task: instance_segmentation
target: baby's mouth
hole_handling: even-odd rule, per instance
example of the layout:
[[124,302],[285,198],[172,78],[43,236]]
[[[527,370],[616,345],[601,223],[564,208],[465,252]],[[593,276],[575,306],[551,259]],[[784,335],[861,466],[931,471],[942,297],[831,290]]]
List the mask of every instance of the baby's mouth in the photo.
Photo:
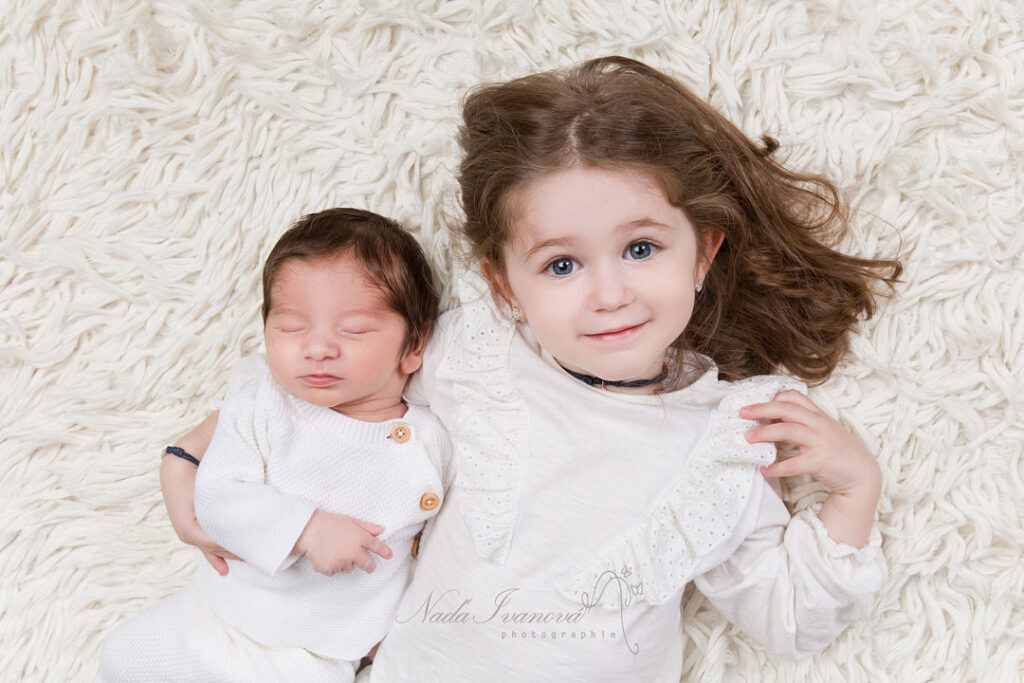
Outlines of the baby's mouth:
[[337,382],[342,378],[328,374],[311,374],[300,377],[300,379],[308,385],[316,388],[328,386]]

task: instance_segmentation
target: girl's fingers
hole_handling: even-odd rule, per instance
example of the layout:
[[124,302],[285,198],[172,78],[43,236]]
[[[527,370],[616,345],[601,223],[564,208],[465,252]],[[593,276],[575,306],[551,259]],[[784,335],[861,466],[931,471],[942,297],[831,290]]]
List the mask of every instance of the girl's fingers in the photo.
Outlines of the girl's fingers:
[[824,414],[818,406],[805,394],[796,390],[787,390],[776,395],[774,399],[776,401],[790,402],[801,406],[811,412],[820,415]]
[[785,401],[781,399],[766,403],[755,404],[742,408],[740,412],[741,417],[754,420],[779,420],[811,426],[819,426],[822,418],[821,414],[813,411],[795,402]]
[[818,459],[810,455],[799,455],[788,459],[779,461],[769,466],[760,468],[762,473],[765,477],[777,478],[797,476],[808,474],[817,478],[815,469],[815,465],[819,463]]
[[746,440],[750,443],[777,442],[784,442],[805,448],[816,446],[818,442],[816,430],[800,423],[780,422],[749,429],[746,434]]
[[800,457],[796,457],[788,460],[777,462],[769,466],[760,468],[762,475],[767,478],[779,478],[795,476],[805,473],[796,461]]

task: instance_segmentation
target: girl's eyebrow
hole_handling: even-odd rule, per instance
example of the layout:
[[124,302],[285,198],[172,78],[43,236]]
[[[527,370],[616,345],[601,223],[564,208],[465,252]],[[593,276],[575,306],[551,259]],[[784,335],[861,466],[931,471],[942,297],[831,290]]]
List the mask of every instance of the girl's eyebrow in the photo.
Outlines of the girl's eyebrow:
[[[674,227],[649,217],[645,217],[623,223],[614,229],[618,232],[622,232],[642,227],[648,227],[667,232],[675,231]],[[541,241],[535,244],[527,251],[526,256],[527,259],[531,258],[535,253],[550,247],[571,247],[575,240],[571,237],[556,237]]]
[[649,227],[666,231],[673,231],[675,227],[650,217],[645,217],[630,221],[619,226],[618,226],[617,230],[621,231],[641,227]]
[[550,247],[567,247],[572,245],[574,241],[571,237],[558,237],[541,241],[537,243],[527,251],[526,255],[527,259],[531,257],[537,252]]

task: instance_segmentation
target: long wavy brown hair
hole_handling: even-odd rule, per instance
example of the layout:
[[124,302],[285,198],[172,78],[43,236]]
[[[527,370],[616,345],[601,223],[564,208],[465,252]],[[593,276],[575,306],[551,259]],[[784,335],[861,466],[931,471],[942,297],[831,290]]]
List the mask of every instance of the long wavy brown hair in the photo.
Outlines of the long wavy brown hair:
[[857,258],[833,249],[849,228],[848,211],[836,187],[822,176],[788,170],[772,156],[779,144],[767,136],[758,145],[678,81],[636,60],[614,56],[588,61],[568,70],[534,74],[504,83],[477,87],[466,97],[459,140],[464,154],[459,175],[465,219],[463,233],[475,256],[500,274],[504,272],[503,249],[512,236],[511,196],[544,173],[574,165],[644,172],[658,181],[671,204],[683,210],[697,231],[699,245],[706,230],[721,230],[726,237],[704,281],[689,324],[671,348],[681,360],[694,350],[714,360],[723,379],[735,380],[783,368],[813,384],[827,379],[849,347],[848,333],[876,312],[876,295],[893,293],[903,268],[898,260]]

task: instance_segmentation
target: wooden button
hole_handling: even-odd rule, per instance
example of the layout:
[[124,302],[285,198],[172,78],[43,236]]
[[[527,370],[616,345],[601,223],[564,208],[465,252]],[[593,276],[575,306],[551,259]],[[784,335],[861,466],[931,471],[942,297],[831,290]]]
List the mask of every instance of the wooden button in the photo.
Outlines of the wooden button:
[[417,557],[419,548],[422,531],[413,538],[412,545],[410,553],[412,557]]
[[411,437],[411,430],[408,425],[400,424],[395,426],[391,432],[390,436],[396,443],[406,443]]
[[433,493],[425,493],[421,498],[420,503],[420,507],[425,510],[433,510],[439,504],[439,499],[437,495]]

